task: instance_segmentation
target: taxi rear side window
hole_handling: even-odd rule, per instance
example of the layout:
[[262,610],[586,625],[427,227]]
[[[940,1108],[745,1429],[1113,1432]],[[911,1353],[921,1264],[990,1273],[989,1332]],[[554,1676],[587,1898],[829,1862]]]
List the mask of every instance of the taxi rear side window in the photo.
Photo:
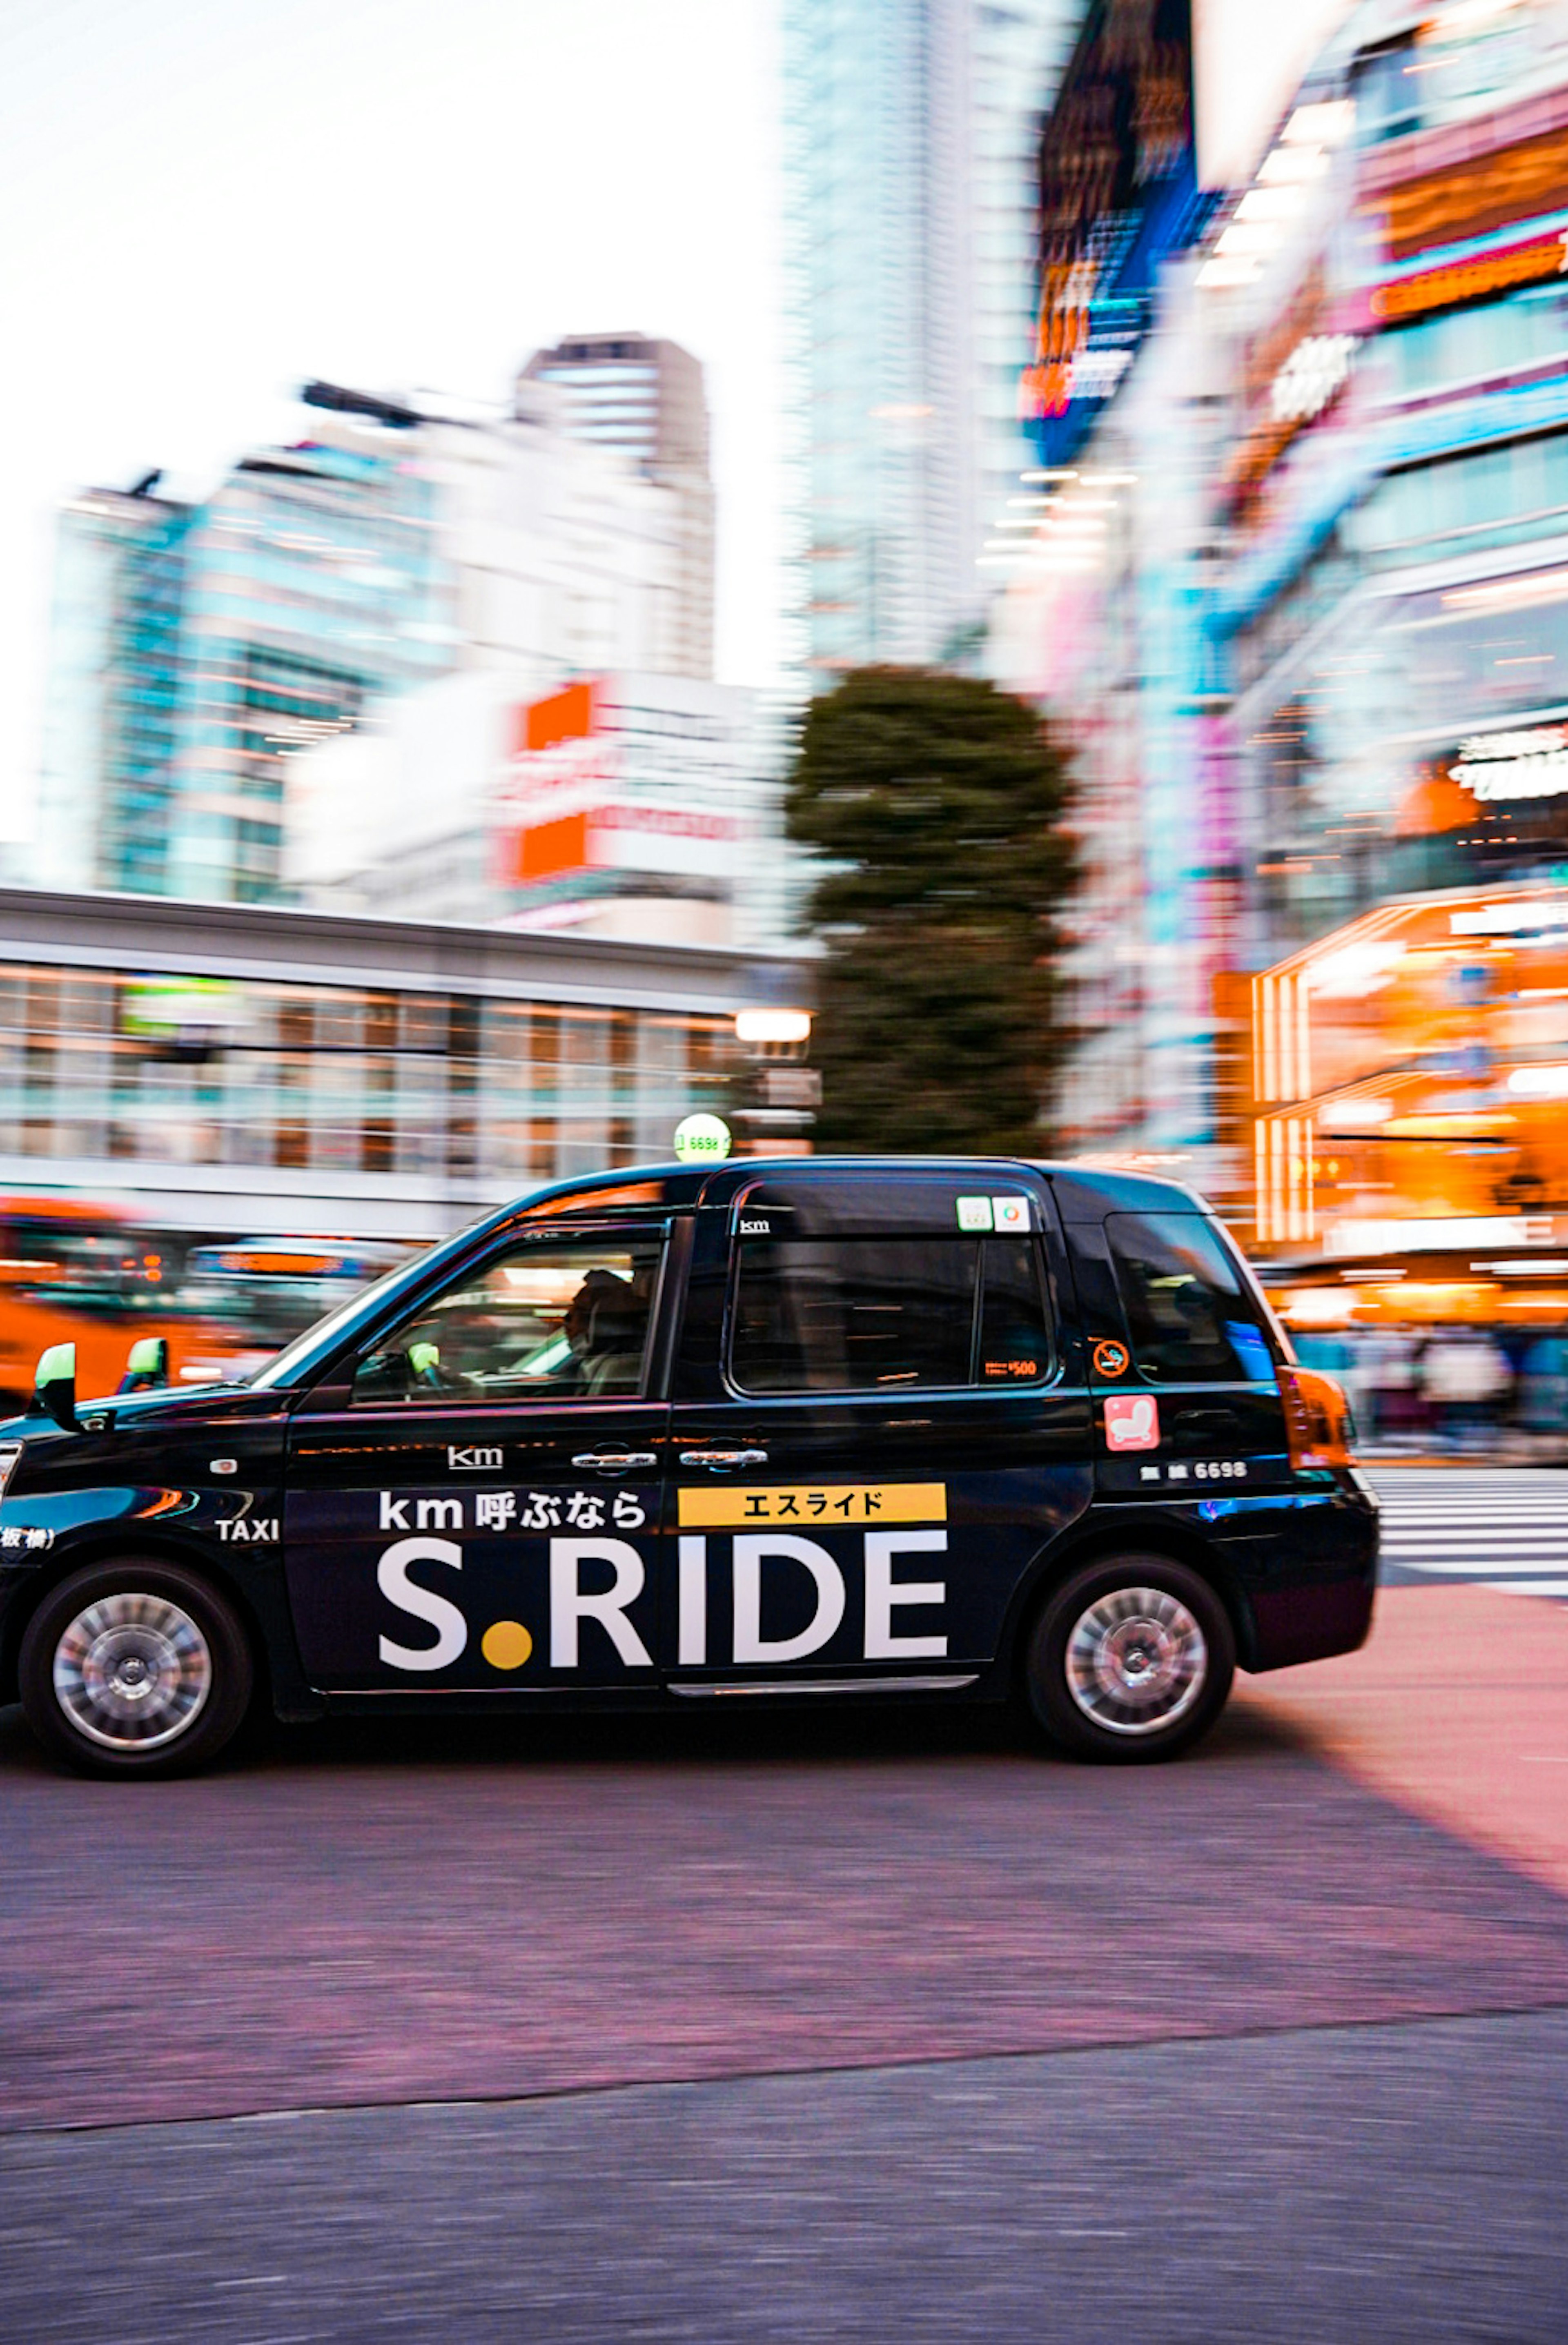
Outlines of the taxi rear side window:
[[929,1236],[748,1241],[738,1245],[728,1370],[737,1389],[758,1394],[840,1393],[1002,1385],[1039,1380],[1050,1370],[1050,1341],[1036,1246],[1031,1237],[966,1239]]
[[1187,1383],[1259,1382],[1273,1379],[1275,1361],[1253,1300],[1214,1231],[1200,1213],[1115,1213],[1106,1217],[1105,1228],[1135,1364],[1142,1376],[1152,1382]]

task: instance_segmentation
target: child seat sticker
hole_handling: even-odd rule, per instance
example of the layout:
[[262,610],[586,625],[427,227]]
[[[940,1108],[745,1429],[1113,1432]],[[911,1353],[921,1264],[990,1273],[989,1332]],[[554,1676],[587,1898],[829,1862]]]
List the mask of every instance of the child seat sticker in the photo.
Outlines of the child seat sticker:
[[1105,1438],[1111,1452],[1125,1452],[1157,1448],[1161,1443],[1156,1397],[1143,1392],[1107,1396],[1104,1403]]

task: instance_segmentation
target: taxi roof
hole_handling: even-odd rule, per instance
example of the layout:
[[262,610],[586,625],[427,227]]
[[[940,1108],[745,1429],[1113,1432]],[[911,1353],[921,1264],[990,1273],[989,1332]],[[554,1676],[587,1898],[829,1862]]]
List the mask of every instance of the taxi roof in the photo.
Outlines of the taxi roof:
[[614,1210],[637,1213],[695,1209],[711,1188],[718,1189],[717,1201],[728,1204],[738,1182],[774,1181],[830,1172],[836,1179],[885,1180],[891,1172],[967,1175],[981,1168],[1032,1171],[1050,1181],[1065,1222],[1096,1221],[1113,1211],[1209,1211],[1206,1202],[1189,1187],[1170,1179],[1137,1172],[1062,1162],[999,1156],[820,1154],[808,1157],[730,1157],[720,1163],[651,1165],[578,1177],[523,1196],[496,1218],[534,1219]]

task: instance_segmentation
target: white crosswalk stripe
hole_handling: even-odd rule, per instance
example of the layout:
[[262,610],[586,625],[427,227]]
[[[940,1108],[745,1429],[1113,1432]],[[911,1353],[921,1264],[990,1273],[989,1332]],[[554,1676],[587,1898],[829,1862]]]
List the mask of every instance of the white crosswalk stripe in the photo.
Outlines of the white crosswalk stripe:
[[1382,1502],[1381,1547],[1385,1578],[1411,1575],[1482,1583],[1502,1592],[1568,1599],[1568,1470],[1412,1467],[1375,1468],[1369,1475]]

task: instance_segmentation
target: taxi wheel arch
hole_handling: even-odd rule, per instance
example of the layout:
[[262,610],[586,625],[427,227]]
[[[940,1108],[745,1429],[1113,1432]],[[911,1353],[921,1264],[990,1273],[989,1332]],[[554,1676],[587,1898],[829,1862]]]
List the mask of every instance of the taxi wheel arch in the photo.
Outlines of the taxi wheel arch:
[[[1212,1571],[1176,1551],[1176,1541],[1147,1541],[1135,1532],[1131,1538],[1097,1541],[1079,1550],[1053,1574],[1024,1619],[1015,1650],[1017,1686],[1024,1707],[1048,1740],[1084,1759],[1120,1764],[1154,1761],[1176,1755],[1201,1738],[1223,1711],[1232,1688],[1239,1641],[1235,1603]],[[1135,1710],[1086,1700],[1084,1680],[1092,1677],[1092,1638],[1111,1628],[1123,1598],[1156,1598],[1130,1608],[1138,1619],[1151,1617],[1159,1634],[1163,1614],[1178,1644],[1185,1636],[1199,1659],[1199,1681],[1188,1690],[1173,1688],[1162,1707],[1141,1718]],[[1086,1624],[1091,1624],[1074,1653],[1074,1637]]]
[[256,1703],[270,1707],[271,1672],[265,1629],[249,1596],[219,1561],[197,1546],[167,1537],[137,1538],[134,1549],[127,1548],[123,1529],[117,1538],[101,1531],[73,1541],[64,1555],[57,1551],[42,1560],[25,1592],[10,1609],[0,1641],[0,1702],[19,1700],[19,1654],[32,1617],[60,1581],[89,1564],[122,1560],[131,1552],[140,1560],[170,1564],[192,1572],[215,1588],[239,1616],[249,1639],[254,1673]]
[[[78,1771],[105,1775],[157,1777],[189,1771],[213,1761],[247,1723],[264,1672],[260,1641],[239,1595],[217,1575],[164,1549],[107,1548],[52,1578],[28,1613],[16,1658],[17,1688],[26,1721],[47,1751]],[[182,1679],[178,1699],[166,1705],[145,1741],[98,1706],[72,1659],[84,1646],[88,1646],[128,1640],[166,1657]]]
[[1025,1678],[1031,1641],[1041,1613],[1064,1581],[1091,1564],[1133,1553],[1163,1558],[1186,1567],[1206,1581],[1227,1613],[1235,1645],[1237,1666],[1245,1671],[1255,1667],[1256,1637],[1250,1606],[1227,1560],[1201,1538],[1186,1534],[1181,1527],[1143,1518],[1125,1525],[1097,1520],[1073,1538],[1047,1550],[1015,1597],[1001,1647],[1008,1690],[1026,1700]]

